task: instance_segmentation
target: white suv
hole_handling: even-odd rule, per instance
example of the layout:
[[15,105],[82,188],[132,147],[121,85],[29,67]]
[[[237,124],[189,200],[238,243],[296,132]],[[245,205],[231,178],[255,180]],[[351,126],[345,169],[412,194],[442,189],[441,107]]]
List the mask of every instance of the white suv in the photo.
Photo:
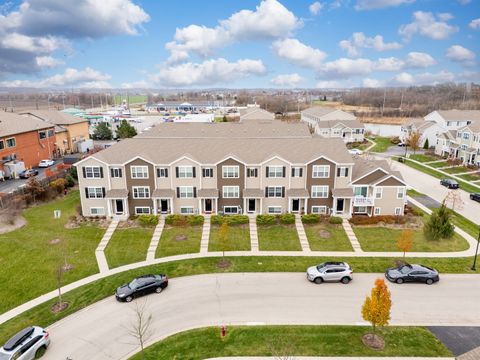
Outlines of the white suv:
[[52,166],[54,163],[54,161],[49,159],[44,159],[46,160],[41,160],[39,163],[38,167],[42,168],[46,168]]
[[46,350],[50,343],[49,334],[43,328],[36,326],[32,326],[26,328],[19,332],[7,341],[4,346],[0,350],[0,360],[33,360],[39,357]]
[[343,262],[327,262],[314,266],[307,268],[307,279],[312,282],[315,282],[316,284],[320,284],[324,282],[341,282],[347,284],[354,279],[352,275],[353,271],[347,263]]

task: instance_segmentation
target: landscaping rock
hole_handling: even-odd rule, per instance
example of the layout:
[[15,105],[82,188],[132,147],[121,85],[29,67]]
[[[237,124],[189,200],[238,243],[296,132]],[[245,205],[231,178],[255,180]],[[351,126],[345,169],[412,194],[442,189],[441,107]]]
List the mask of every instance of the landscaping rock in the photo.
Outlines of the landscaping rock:
[[365,334],[362,338],[362,341],[364,345],[374,350],[383,350],[385,346],[385,342],[383,338],[376,334],[368,333],[369,334]]
[[325,229],[320,229],[319,231],[319,235],[321,238],[325,238],[326,239],[331,237],[331,235],[330,231],[329,231]]
[[61,239],[56,238],[58,239],[53,239],[48,242],[50,245],[55,245],[60,243],[61,241]]
[[181,235],[178,235],[175,237],[175,241],[181,242],[182,241],[186,241],[188,238],[188,236],[183,234],[179,234]]
[[69,303],[64,301],[60,302],[57,302],[51,306],[51,312],[55,313],[56,314],[61,312],[68,308],[69,304]]

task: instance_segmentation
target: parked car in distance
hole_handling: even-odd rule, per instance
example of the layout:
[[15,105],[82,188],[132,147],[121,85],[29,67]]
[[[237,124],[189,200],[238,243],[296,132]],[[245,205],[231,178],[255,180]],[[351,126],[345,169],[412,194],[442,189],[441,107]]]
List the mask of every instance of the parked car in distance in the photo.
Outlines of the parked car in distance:
[[166,275],[162,274],[156,275],[150,274],[138,277],[134,279],[127,284],[121,286],[117,288],[115,295],[117,300],[120,301],[131,302],[134,298],[142,296],[153,292],[157,293],[161,293],[168,285],[168,279]]
[[470,199],[475,201],[480,202],[480,193],[474,193],[470,194]]
[[452,179],[442,179],[440,182],[440,184],[450,189],[458,189],[459,187],[459,186],[458,182]]
[[9,339],[0,350],[0,360],[31,360],[39,358],[48,347],[50,343],[49,334],[43,328],[36,326],[31,326],[22,330]]
[[407,143],[401,142],[396,145],[399,147],[404,147],[407,145],[405,144]]
[[341,282],[347,284],[354,279],[352,275],[353,271],[347,263],[343,262],[325,262],[315,266],[309,267],[307,270],[307,279],[312,282],[315,282],[316,284],[320,284],[324,282]]
[[363,153],[364,152],[358,149],[351,149],[347,151],[349,152],[349,153],[353,155],[362,155]]
[[19,174],[19,177],[25,179],[36,176],[39,173],[38,170],[34,169],[28,169],[26,170],[25,170]]
[[388,280],[392,282],[399,284],[406,282],[416,282],[425,283],[429,285],[433,284],[435,282],[439,281],[439,275],[438,271],[432,268],[426,266],[414,264],[407,264],[398,267],[392,268],[387,269],[385,275]]
[[38,167],[43,168],[49,167],[53,165],[54,163],[54,161],[49,159],[44,159],[46,160],[41,160],[39,163]]

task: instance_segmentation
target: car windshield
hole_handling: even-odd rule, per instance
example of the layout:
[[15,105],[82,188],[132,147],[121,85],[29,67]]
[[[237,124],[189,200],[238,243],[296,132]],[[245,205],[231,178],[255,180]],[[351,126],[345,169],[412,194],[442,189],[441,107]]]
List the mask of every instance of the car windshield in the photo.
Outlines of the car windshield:
[[401,266],[403,267],[399,268],[399,271],[403,274],[408,274],[410,272],[411,268],[409,266],[405,265],[406,266]]
[[325,267],[325,263],[321,263],[323,264],[316,265],[318,266],[316,267],[318,271],[320,271]]
[[129,288],[133,290],[139,287],[140,285],[140,281],[137,279],[135,279],[131,281],[128,285]]

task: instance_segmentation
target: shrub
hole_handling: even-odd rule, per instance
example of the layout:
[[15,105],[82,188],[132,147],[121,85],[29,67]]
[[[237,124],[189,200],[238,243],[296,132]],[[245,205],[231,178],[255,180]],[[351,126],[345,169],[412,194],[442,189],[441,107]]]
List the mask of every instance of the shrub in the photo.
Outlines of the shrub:
[[320,221],[320,215],[316,214],[306,214],[302,216],[302,222],[305,224],[312,224],[319,223]]
[[189,225],[194,226],[203,225],[204,221],[204,217],[201,215],[188,215],[187,217],[187,221]]
[[394,136],[390,138],[390,141],[391,143],[396,145],[400,143],[401,141],[401,140],[398,136]]
[[66,180],[62,178],[60,178],[50,182],[49,186],[53,189],[59,194],[63,192],[65,188],[66,184]]
[[273,215],[257,215],[256,220],[257,225],[275,225],[277,222],[277,218]]
[[392,224],[405,224],[407,221],[407,216],[384,215],[374,216],[369,217],[367,216],[361,216],[357,215],[350,218],[350,223],[354,225],[374,225],[379,223]]
[[146,227],[149,226],[156,226],[158,223],[159,219],[157,215],[151,214],[143,214],[138,217],[138,220],[141,225]]
[[343,220],[341,217],[331,216],[329,219],[329,223],[332,224],[339,225],[337,224],[342,224]]
[[65,178],[66,184],[66,186],[70,188],[74,186],[75,185],[75,181],[73,177],[72,176],[68,174]]
[[279,216],[281,224],[294,224],[295,222],[295,215],[290,213],[286,213],[288,214],[283,214]]
[[451,238],[454,234],[454,226],[450,220],[451,216],[451,212],[443,203],[442,206],[433,212],[428,223],[424,227],[424,233],[425,237],[429,240],[438,240],[441,238],[446,239]]
[[165,218],[165,222],[167,225],[178,226],[185,226],[189,225],[192,226],[203,225],[204,221],[204,217],[201,215],[184,215],[177,214],[173,215],[169,215]]
[[70,175],[75,179],[73,180],[78,180],[78,176],[77,169],[75,166],[72,166],[69,171],[70,171]]
[[212,215],[211,220],[211,224],[216,225],[223,225],[221,224],[226,223],[229,225],[236,225],[247,224],[249,223],[249,219],[247,215],[242,215],[239,214],[235,215],[229,215],[225,216],[219,215]]

